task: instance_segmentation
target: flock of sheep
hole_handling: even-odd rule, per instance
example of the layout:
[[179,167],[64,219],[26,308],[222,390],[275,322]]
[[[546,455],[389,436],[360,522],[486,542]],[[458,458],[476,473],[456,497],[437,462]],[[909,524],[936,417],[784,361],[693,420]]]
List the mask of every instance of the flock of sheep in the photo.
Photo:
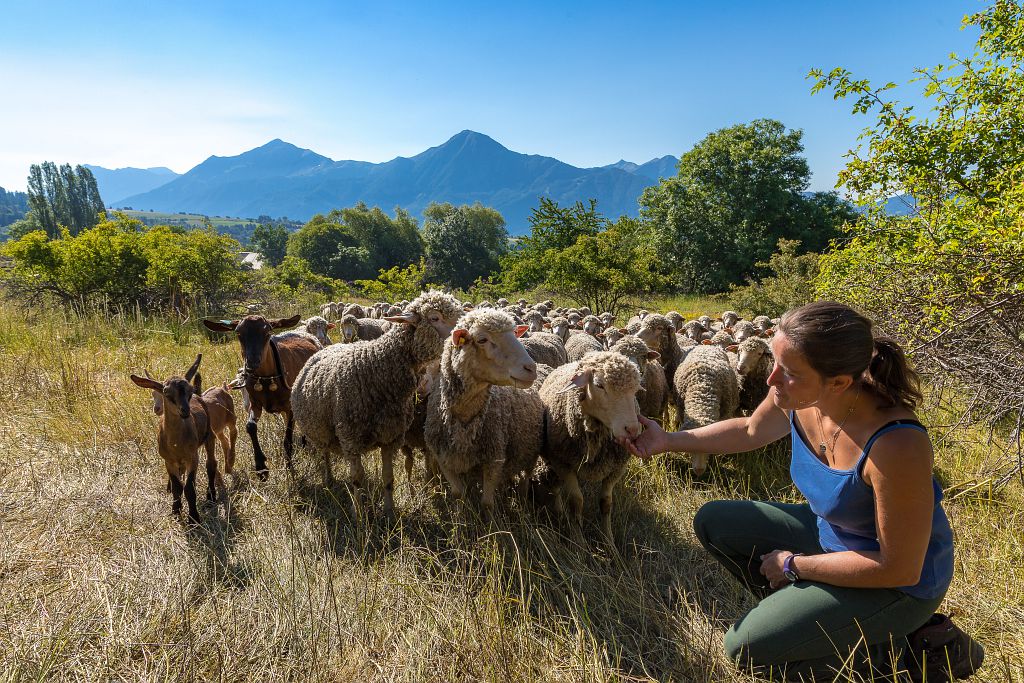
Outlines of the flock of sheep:
[[[384,511],[394,512],[394,458],[401,452],[411,483],[417,448],[421,453],[431,484],[442,476],[454,498],[465,499],[470,489],[480,487],[482,513],[488,517],[505,494],[530,492],[566,513],[574,537],[582,541],[583,481],[598,487],[605,540],[612,544],[611,509],[614,486],[623,475],[629,456],[623,443],[641,432],[639,413],[681,429],[701,426],[751,410],[765,397],[772,359],[768,341],[775,322],[761,315],[748,322],[729,310],[715,321],[708,316],[686,321],[676,311],[663,315],[642,310],[619,328],[612,314],[554,307],[551,301],[529,305],[526,301],[464,304],[445,292],[429,291],[410,302],[364,306],[331,302],[312,318],[267,319],[256,314],[232,321],[203,321],[210,330],[236,334],[244,365],[231,383],[202,392],[198,358],[186,374],[162,382],[132,375],[133,382],[154,392],[154,409],[160,417],[158,445],[166,464],[174,512],[181,512],[183,494],[196,523],[195,484],[200,448],[205,448],[210,500],[220,491],[227,507],[227,494],[214,457],[214,440],[221,440],[226,473],[232,473],[236,432],[234,403],[228,389],[241,389],[258,475],[269,474],[255,425],[263,412],[282,413],[286,421],[284,452],[290,467],[293,429],[297,426],[307,447],[321,456],[325,486],[334,485],[333,458],[340,455],[361,501],[365,499],[363,456],[380,449]],[[707,465],[706,456],[693,456],[692,466],[699,475]],[[328,332],[340,327],[341,343],[332,344]]]

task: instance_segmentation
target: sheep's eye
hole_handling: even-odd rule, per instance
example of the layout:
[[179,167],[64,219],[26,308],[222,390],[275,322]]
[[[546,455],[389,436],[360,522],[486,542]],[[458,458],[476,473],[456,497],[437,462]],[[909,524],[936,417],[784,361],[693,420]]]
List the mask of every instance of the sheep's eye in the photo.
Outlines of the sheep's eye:
[[480,345],[484,345],[490,341],[486,338],[478,338],[476,342]]

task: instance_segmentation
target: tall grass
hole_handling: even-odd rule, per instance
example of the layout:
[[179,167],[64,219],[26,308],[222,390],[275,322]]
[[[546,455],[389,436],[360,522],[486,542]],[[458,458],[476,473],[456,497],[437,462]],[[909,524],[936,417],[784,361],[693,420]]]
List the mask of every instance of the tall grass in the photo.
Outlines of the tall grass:
[[[755,603],[699,547],[690,528],[693,514],[703,502],[719,497],[753,497],[795,501],[783,447],[717,459],[702,480],[692,480],[682,460],[634,461],[617,492],[613,520],[620,553],[575,546],[564,537],[560,522],[513,500],[490,526],[480,523],[472,509],[425,491],[422,475],[398,479],[396,520],[357,516],[344,487],[324,491],[314,458],[298,449],[294,476],[278,468],[266,484],[249,477],[253,453],[242,429],[230,522],[211,507],[201,507],[204,524],[191,530],[172,517],[148,394],[130,383],[127,374],[148,368],[155,378],[182,372],[202,350],[205,385],[232,378],[239,363],[235,344],[214,344],[196,328],[136,314],[70,315],[57,311],[23,312],[0,306],[0,681],[58,680],[545,681],[747,681],[721,654],[724,630]],[[948,509],[957,537],[957,577],[944,606],[989,649],[979,681],[1024,680],[1024,507],[1019,486],[981,487],[986,451],[960,440],[938,450],[936,467],[949,488]],[[259,427],[273,464],[281,464],[282,424],[265,416]],[[597,531],[596,499],[590,496],[587,525]],[[685,316],[700,311],[672,302]]]

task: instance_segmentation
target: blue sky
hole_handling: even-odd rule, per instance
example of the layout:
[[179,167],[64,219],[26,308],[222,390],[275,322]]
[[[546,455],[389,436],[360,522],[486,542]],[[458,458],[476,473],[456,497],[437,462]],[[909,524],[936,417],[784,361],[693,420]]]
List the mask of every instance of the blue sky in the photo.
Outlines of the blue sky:
[[[809,68],[843,66],[872,81],[906,83],[914,68],[944,62],[950,52],[972,53],[976,31],[960,31],[960,18],[984,6],[974,1],[920,0],[824,2],[751,1],[715,2],[276,2],[29,2],[0,0],[0,67],[6,91],[0,107],[0,186],[23,191],[29,164],[47,160],[115,167],[167,166],[182,173],[211,155],[230,156],[279,138],[336,159],[379,161],[416,154],[466,128],[485,133],[514,151],[555,157],[581,167],[604,165],[622,158],[639,163],[666,154],[681,155],[712,130],[768,116],[804,132],[805,152],[813,173],[812,190],[832,189],[845,154],[869,119],[850,115],[849,104],[810,94]],[[901,88],[901,99],[916,104],[917,87]]]

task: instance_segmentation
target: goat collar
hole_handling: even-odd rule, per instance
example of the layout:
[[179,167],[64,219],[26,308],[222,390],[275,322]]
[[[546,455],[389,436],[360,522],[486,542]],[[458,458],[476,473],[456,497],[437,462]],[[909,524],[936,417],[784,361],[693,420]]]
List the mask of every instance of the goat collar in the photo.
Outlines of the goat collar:
[[282,386],[285,390],[291,390],[291,386],[289,383],[281,361],[279,351],[276,342],[272,336],[269,341],[276,372],[276,374],[267,376],[262,376],[250,371],[243,365],[243,370],[246,384],[251,380],[257,381],[262,380],[272,380],[280,378]]

